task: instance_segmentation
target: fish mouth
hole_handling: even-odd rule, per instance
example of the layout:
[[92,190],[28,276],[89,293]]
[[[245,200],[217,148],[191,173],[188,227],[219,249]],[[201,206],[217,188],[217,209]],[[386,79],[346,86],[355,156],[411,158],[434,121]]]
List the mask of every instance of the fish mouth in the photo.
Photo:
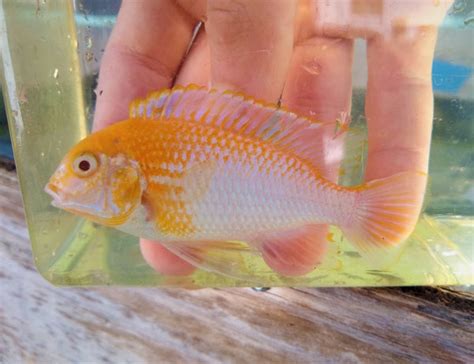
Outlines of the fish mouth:
[[103,225],[110,226],[121,225],[128,216],[117,217],[106,213],[102,213],[94,209],[76,202],[71,202],[65,201],[64,192],[62,194],[59,187],[52,182],[49,182],[44,189],[45,192],[52,197],[51,205],[55,207],[86,218],[93,221]]
[[63,206],[60,201],[61,201],[61,197],[59,193],[59,190],[57,186],[50,182],[45,186],[44,191],[53,198],[52,203],[51,201],[52,206],[59,208],[62,208]]
[[51,205],[54,207],[73,213],[78,214],[82,216],[89,216],[90,212],[82,206],[78,206],[77,204],[73,203],[68,203],[63,202],[63,197],[60,193],[59,188],[54,184],[50,182],[45,186],[44,191],[52,197]]
[[84,207],[77,204],[76,203],[64,202],[64,194],[60,192],[60,190],[58,186],[51,182],[49,182],[44,189],[45,192],[52,197],[51,205],[58,208],[75,213],[81,214],[89,212]]

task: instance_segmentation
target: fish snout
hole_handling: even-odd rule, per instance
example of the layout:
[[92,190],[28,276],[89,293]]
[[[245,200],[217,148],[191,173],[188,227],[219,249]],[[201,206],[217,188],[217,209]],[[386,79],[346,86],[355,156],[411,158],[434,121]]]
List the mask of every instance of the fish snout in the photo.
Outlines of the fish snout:
[[52,205],[58,208],[63,198],[60,187],[54,182],[56,181],[51,181],[49,182],[48,182],[44,189],[45,192],[53,198]]

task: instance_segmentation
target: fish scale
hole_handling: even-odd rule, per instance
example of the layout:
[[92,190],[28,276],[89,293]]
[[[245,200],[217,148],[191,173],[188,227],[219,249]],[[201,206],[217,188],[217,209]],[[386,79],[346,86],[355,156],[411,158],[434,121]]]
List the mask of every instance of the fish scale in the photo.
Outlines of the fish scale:
[[[206,232],[208,238],[212,238],[209,233],[209,221],[219,221],[222,216],[228,220],[230,214],[236,215],[236,209],[230,210],[225,205],[239,202],[237,215],[244,214],[248,215],[246,230],[258,231],[263,226],[272,226],[272,213],[275,209],[271,201],[280,194],[281,198],[276,200],[280,205],[297,200],[308,201],[308,196],[299,197],[288,194],[294,180],[298,180],[297,168],[289,168],[290,173],[285,174],[281,166],[285,156],[274,150],[275,157],[271,154],[269,159],[258,158],[265,150],[266,146],[259,146],[255,141],[239,138],[238,142],[228,137],[220,137],[208,127],[194,127],[187,131],[182,127],[183,121],[176,120],[170,124],[162,124],[152,127],[155,134],[152,156],[155,165],[165,162],[168,168],[145,168],[143,172],[151,189],[160,191],[161,196],[157,197],[165,202],[160,207],[166,211],[161,214],[166,221],[166,234],[179,234],[183,229],[182,220],[186,220],[188,224],[198,231]],[[198,150],[202,150],[195,159],[199,161],[212,160],[219,164],[209,187],[208,198],[197,201],[191,201],[184,196],[184,191],[177,193],[173,188],[175,184],[180,185],[180,180],[186,173],[176,173],[175,165],[182,165],[185,170],[190,162],[182,158],[182,152],[186,150],[186,145],[174,140],[191,140],[191,133],[199,136],[207,136],[206,140],[199,139],[205,143],[198,144]],[[237,170],[251,170],[254,175],[246,184],[235,182],[239,187],[229,188],[229,182],[242,178],[240,171],[234,178],[229,173]],[[294,219],[290,210],[284,215],[280,212],[276,223],[286,219],[288,227],[301,220],[297,212],[297,208],[293,208]],[[241,227],[222,221],[223,228],[216,232],[220,237],[230,233],[236,235],[237,231]],[[177,207],[183,201],[196,215],[188,218],[183,217],[183,210]],[[171,177],[177,182],[171,183],[155,183],[153,177]],[[162,159],[156,159],[159,151],[166,151],[168,147],[174,152],[168,154],[162,153]],[[259,210],[255,205],[264,207],[262,215],[264,219],[256,219]],[[132,158],[141,159],[140,154],[134,154],[134,147],[130,151]],[[206,144],[208,138],[216,138],[216,143]],[[176,227],[172,226],[171,216],[176,216]],[[148,133],[147,127],[137,128],[143,133]],[[253,156],[258,160],[256,164],[251,164]],[[191,190],[186,194],[193,197],[195,193]],[[229,202],[232,190],[235,198]],[[283,187],[278,186],[278,179],[282,182]],[[303,173],[299,178],[303,181]],[[225,158],[228,154],[232,158]],[[252,157],[251,152],[256,152]],[[285,182],[288,188],[284,188]],[[305,204],[299,204],[300,208]],[[207,152],[205,146],[209,147]]]

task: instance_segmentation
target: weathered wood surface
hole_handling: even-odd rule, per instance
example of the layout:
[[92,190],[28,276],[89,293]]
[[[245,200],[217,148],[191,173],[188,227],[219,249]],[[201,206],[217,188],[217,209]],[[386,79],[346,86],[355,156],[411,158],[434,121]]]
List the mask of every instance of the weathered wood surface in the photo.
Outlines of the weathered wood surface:
[[433,288],[377,289],[273,289],[262,294],[248,289],[208,289],[191,291],[182,289],[84,288],[55,288],[41,278],[34,268],[15,173],[0,168],[0,363],[37,362],[59,363],[68,362],[189,362],[332,363],[413,362],[466,363],[474,361],[473,298],[471,294]]

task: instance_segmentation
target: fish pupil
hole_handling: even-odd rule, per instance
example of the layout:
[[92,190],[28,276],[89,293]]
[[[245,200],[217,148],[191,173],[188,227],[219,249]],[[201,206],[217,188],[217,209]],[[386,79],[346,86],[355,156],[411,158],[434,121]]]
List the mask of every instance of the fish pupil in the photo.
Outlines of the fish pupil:
[[81,160],[78,166],[81,171],[86,172],[90,169],[91,165],[90,167],[90,162],[86,160],[82,160],[82,162]]

